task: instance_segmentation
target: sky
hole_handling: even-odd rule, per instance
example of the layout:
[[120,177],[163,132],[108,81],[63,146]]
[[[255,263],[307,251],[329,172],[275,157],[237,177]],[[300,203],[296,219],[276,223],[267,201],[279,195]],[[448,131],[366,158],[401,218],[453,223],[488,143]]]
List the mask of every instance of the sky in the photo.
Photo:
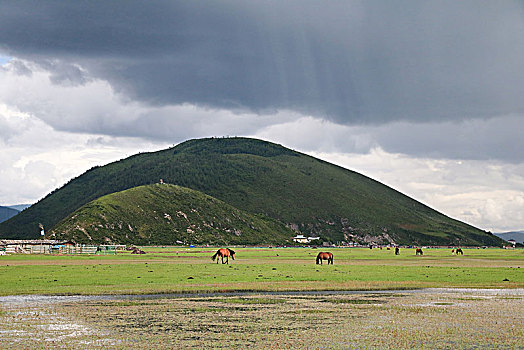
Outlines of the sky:
[[524,230],[524,22],[523,1],[314,1],[310,0],[224,1],[0,1],[0,206],[34,202],[95,165],[102,165],[137,153],[163,149],[196,137],[246,136],[268,140],[334,163],[376,179],[449,216],[491,232]]

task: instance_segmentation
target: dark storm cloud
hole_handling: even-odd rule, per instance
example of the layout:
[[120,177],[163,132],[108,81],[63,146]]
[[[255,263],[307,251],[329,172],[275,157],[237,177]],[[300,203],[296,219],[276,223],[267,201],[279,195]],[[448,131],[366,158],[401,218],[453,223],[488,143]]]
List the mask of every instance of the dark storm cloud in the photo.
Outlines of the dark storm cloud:
[[501,160],[507,162],[520,163],[524,162],[524,138],[522,138],[523,122],[522,116],[511,115],[502,117],[485,120],[468,120],[460,122],[428,123],[424,124],[394,123],[390,125],[377,127],[372,131],[373,137],[381,147],[389,151],[423,157],[457,159],[484,160]]
[[[12,55],[44,62],[57,58],[71,64],[78,63],[92,74],[110,81],[116,89],[135,99],[158,105],[188,103],[205,106],[262,112],[289,109],[324,117],[342,123],[376,123],[395,120],[422,120],[486,117],[524,110],[524,12],[521,2],[456,2],[386,1],[382,2],[258,1],[183,1],[177,2],[9,1],[0,3],[0,48]],[[70,68],[64,78],[63,72],[56,75],[59,82],[70,77],[77,83],[84,76]]]

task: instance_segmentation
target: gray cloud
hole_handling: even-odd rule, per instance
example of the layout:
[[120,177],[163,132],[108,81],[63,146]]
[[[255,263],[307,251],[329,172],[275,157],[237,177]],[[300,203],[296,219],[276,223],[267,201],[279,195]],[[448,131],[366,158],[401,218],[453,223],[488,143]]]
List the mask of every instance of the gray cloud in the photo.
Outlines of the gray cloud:
[[[9,66],[10,66],[9,70],[15,73],[16,75],[31,76],[32,74],[32,70],[23,62],[19,60],[15,59],[14,59],[10,61]],[[5,72],[9,71],[7,70],[9,69],[3,68],[5,67],[0,67],[0,71]]]
[[395,122],[378,125],[345,126],[312,118],[301,118],[290,122],[272,125],[257,132],[255,136],[282,142],[290,146],[304,151],[331,152],[368,153],[377,147],[391,153],[399,153],[422,158],[443,159],[498,160],[510,163],[524,163],[524,139],[521,135],[524,123],[522,115],[508,115],[494,118],[456,121],[417,123],[409,122]]
[[408,121],[451,120],[488,117],[524,111],[524,10],[521,2],[435,1],[380,2],[358,1],[329,3],[298,1],[256,1],[126,2],[125,6],[118,2],[62,1],[21,1],[0,3],[0,47],[9,54],[40,62],[59,59],[69,65],[49,68],[56,70],[56,82],[82,83],[83,75],[74,68],[77,63],[95,76],[110,81],[113,87],[130,98],[159,106],[186,103],[202,106],[248,111],[265,114],[284,109],[322,117],[342,124],[366,124],[404,120]]
[[449,214],[485,228],[521,229],[523,208],[524,112],[524,6],[521,1],[339,1],[295,0],[243,1],[239,0],[205,1],[6,1],[0,0],[0,143],[5,150],[0,155],[0,196],[6,203],[31,202],[94,165],[100,165],[144,150],[156,150],[195,136],[248,135],[265,138],[305,152],[324,152],[324,158],[371,176]]
[[403,122],[379,127],[373,130],[375,140],[379,143],[381,147],[390,152],[409,154],[419,157],[480,160],[496,159],[508,162],[524,162],[524,140],[521,135],[524,124],[524,118],[520,115],[510,115],[482,120],[469,120],[458,122],[453,122],[417,124],[412,124]]
[[50,77],[50,81],[55,84],[70,86],[74,86],[83,85],[90,79],[83,70],[82,68],[76,65],[60,62],[45,62],[41,65],[53,74]]

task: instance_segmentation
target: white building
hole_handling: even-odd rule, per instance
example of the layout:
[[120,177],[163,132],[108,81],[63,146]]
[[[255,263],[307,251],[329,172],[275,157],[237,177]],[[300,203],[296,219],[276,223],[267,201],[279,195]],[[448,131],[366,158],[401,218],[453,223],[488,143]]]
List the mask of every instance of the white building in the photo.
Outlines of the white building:
[[297,242],[298,243],[310,243],[313,241],[318,240],[321,238],[319,237],[315,237],[309,236],[311,237],[306,237],[303,235],[298,235],[294,237],[293,236],[293,241]]

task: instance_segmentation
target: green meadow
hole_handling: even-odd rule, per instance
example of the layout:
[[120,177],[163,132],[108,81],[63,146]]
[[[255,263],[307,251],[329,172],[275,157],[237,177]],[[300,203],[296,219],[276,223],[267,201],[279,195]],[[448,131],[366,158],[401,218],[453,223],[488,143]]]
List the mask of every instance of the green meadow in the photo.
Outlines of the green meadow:
[[402,249],[397,257],[392,249],[330,248],[334,255],[334,265],[315,265],[315,257],[322,249],[300,248],[252,248],[234,247],[236,259],[224,264],[213,262],[211,257],[217,248],[201,247],[194,248],[176,247],[141,247],[148,254],[134,255],[127,252],[119,252],[115,255],[77,256],[32,255],[18,255],[0,256],[0,295],[43,294],[67,295],[176,293],[191,292],[247,291],[370,290],[395,290],[442,287],[491,288],[524,288],[524,249],[463,249],[464,256],[451,255],[451,249],[424,249],[424,256],[416,256],[414,249]]

